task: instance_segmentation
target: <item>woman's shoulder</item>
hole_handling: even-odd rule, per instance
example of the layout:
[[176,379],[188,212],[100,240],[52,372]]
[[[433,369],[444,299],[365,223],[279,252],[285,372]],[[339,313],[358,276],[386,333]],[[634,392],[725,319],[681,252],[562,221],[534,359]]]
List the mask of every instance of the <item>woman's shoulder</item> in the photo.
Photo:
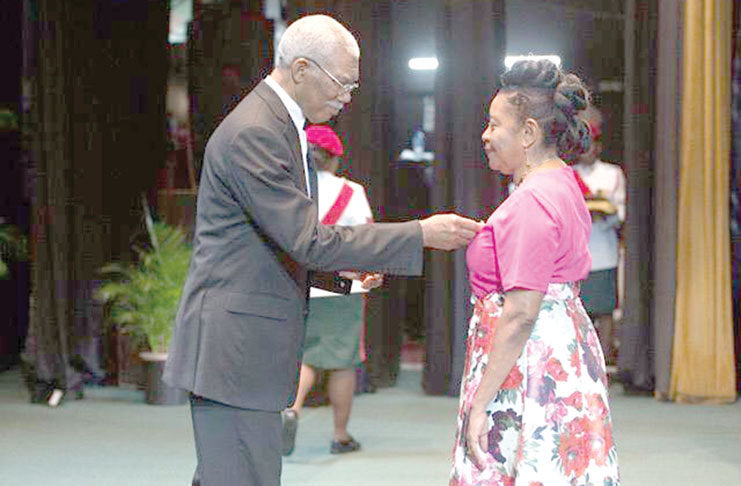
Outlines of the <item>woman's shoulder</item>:
[[492,214],[487,222],[492,224],[496,222],[507,224],[511,224],[518,220],[528,221],[536,219],[540,220],[540,215],[546,215],[550,216],[552,212],[551,207],[547,200],[536,187],[526,186],[523,184],[507,197]]
[[571,198],[577,196],[582,197],[573,168],[568,166],[557,169],[534,174],[535,176],[528,185],[523,184],[524,188],[535,198],[553,201],[563,198]]
[[583,199],[571,167],[564,167],[559,169],[533,174],[534,177],[529,178],[514,191],[505,202],[507,211],[530,212],[543,212],[555,219],[559,219],[559,215],[566,206],[571,206],[575,198]]

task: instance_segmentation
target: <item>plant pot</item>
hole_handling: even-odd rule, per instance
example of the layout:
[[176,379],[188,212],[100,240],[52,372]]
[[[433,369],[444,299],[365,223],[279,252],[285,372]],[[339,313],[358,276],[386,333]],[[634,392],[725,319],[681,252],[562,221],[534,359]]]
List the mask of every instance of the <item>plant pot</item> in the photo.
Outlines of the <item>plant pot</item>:
[[167,357],[167,354],[161,353],[141,352],[140,356],[147,366],[147,383],[145,393],[145,400],[147,404],[158,405],[181,405],[186,403],[188,399],[188,394],[186,390],[170,386],[162,380],[162,375]]

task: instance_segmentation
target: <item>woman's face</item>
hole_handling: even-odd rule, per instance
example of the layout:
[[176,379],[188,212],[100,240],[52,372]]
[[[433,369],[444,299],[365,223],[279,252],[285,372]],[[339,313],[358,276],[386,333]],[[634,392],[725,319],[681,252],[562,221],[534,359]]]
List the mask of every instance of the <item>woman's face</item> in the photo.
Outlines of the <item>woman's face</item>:
[[492,101],[490,105],[488,123],[481,137],[490,169],[504,174],[511,175],[525,163],[525,152],[522,137],[523,125],[520,121],[515,108],[507,99],[513,94],[499,92]]

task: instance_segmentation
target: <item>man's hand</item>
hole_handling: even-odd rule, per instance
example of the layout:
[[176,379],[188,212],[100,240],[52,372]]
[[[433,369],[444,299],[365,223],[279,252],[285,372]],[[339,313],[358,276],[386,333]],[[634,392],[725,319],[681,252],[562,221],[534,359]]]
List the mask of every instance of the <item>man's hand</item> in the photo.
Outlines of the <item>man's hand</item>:
[[339,276],[353,280],[357,280],[361,282],[361,288],[368,290],[380,287],[383,283],[383,274],[373,273],[364,273],[353,271],[339,271]]
[[442,250],[454,250],[467,245],[484,225],[484,223],[472,220],[453,214],[438,214],[419,221],[423,232],[423,244],[425,247]]

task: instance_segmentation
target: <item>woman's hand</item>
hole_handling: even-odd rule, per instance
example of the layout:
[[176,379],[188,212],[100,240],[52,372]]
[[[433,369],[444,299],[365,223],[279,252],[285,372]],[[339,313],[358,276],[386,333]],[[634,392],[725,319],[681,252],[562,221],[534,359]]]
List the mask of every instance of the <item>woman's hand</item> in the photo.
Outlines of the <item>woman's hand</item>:
[[464,432],[467,446],[467,453],[479,470],[483,470],[487,462],[485,456],[488,452],[488,433],[489,429],[488,422],[488,418],[485,409],[473,406],[469,411],[467,426]]
[[383,283],[384,278],[383,274],[373,273],[369,273],[364,275],[361,281],[361,287],[367,290],[376,288],[380,287]]

